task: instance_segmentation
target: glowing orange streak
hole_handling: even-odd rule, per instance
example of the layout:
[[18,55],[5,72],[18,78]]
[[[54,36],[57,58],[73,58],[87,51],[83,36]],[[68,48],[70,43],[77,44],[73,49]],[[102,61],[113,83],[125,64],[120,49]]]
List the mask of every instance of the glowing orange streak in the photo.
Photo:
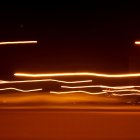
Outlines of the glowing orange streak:
[[129,96],[140,95],[140,93],[136,93],[126,94],[118,94],[114,93],[111,95],[116,96]]
[[131,88],[140,87],[140,86],[118,86],[114,87],[101,85],[90,85],[88,86],[61,86],[61,88],[67,88],[72,89],[85,88],[102,88],[115,89],[126,89]]
[[72,91],[60,92],[50,91],[50,93],[55,94],[65,94],[76,93],[80,93],[93,94],[94,95],[95,94],[96,95],[101,94],[105,94],[107,92],[100,92],[94,93],[80,90],[78,91]]
[[22,92],[28,92],[37,91],[41,91],[43,89],[37,89],[27,90],[23,90],[15,88],[9,87],[11,88],[6,88],[0,89],[0,90],[4,91],[2,90],[14,90]]
[[122,90],[104,90],[102,91],[109,92],[140,92],[140,90],[132,89],[124,89]]
[[0,42],[0,45],[4,45],[17,44],[34,44],[38,42],[36,41],[13,41],[9,42]]
[[92,80],[88,80],[78,81],[64,81],[52,79],[44,79],[40,80],[30,80],[16,81],[4,81],[0,80],[0,84],[11,83],[24,83],[28,82],[26,83],[31,82],[49,82],[49,81],[63,83],[73,83],[74,84],[79,83],[83,83],[92,82]]
[[101,74],[97,73],[83,72],[77,72],[79,73],[75,72],[77,73],[61,73],[47,74],[33,74],[21,73],[17,73],[13,74],[16,76],[29,77],[47,77],[62,76],[92,76],[103,77],[114,78],[129,77],[140,77],[140,73],[125,74],[115,74],[117,75],[113,74]]
[[137,45],[140,45],[140,41],[135,41],[136,46]]

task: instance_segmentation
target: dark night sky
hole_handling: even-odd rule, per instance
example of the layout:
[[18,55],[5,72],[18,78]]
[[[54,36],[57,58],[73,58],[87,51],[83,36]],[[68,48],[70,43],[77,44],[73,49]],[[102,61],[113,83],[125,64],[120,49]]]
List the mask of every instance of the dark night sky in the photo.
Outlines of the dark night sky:
[[0,41],[32,40],[39,40],[38,45],[23,45],[1,46],[0,49],[0,74],[2,78],[8,78],[15,72],[48,72],[81,71],[89,71],[107,73],[125,73],[129,72],[130,64],[131,47],[134,47],[134,40],[140,40],[140,11],[139,4],[135,2],[130,3],[126,2],[122,3],[103,3],[99,2],[93,4],[89,6],[75,5],[27,5],[29,6],[19,5],[8,6],[2,5],[0,7]]

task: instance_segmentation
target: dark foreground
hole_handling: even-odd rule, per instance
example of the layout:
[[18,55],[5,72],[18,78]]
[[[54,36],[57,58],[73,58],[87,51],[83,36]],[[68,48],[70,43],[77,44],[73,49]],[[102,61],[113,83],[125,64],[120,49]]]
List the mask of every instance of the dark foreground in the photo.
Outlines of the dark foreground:
[[96,140],[119,140],[117,139],[126,140],[136,140],[140,139],[140,112],[126,111],[113,111],[115,112],[110,111],[102,112],[98,111],[66,110],[29,110],[0,110],[0,139],[3,140],[40,140]]

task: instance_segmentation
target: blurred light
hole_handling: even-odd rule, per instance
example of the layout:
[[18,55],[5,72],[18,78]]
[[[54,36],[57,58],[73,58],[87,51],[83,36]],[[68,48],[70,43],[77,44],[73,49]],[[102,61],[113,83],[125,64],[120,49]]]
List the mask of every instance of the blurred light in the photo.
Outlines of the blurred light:
[[114,93],[111,95],[116,96],[133,96],[140,95],[140,93],[136,93],[124,94],[118,94]]
[[93,94],[97,95],[98,94],[105,94],[107,92],[98,92],[94,93],[80,90],[78,91],[70,91],[60,92],[50,91],[50,93],[55,94],[67,94],[76,93],[80,93]]
[[102,91],[109,92],[140,92],[140,90],[132,89],[122,89],[120,90],[104,90]]
[[137,45],[140,45],[140,41],[135,41],[136,46]]
[[0,45],[6,45],[19,44],[36,44],[38,42],[36,41],[13,41],[9,42],[0,42]]
[[40,80],[30,80],[16,81],[6,81],[0,80],[0,84],[13,83],[22,83],[35,82],[53,82],[66,83],[74,83],[72,84],[79,83],[85,83],[92,82],[92,80],[88,80],[74,81],[64,81],[53,79],[42,79]]
[[77,73],[57,73],[51,74],[53,73],[49,74],[45,73],[47,74],[35,74],[21,73],[17,73],[13,74],[16,76],[25,77],[47,77],[62,76],[92,76],[103,77],[114,78],[129,77],[140,77],[140,73],[125,74],[101,74],[97,73],[83,72],[77,72],[79,73],[75,72]]
[[15,88],[9,87],[10,88],[6,88],[0,89],[1,91],[6,90],[14,90],[22,92],[28,92],[39,91],[43,90],[41,88],[39,89],[26,90],[23,90]]
[[89,85],[87,86],[61,86],[61,88],[75,89],[82,88],[101,88],[114,89],[126,89],[131,88],[140,87],[140,86],[114,86],[116,87],[111,86],[97,85]]

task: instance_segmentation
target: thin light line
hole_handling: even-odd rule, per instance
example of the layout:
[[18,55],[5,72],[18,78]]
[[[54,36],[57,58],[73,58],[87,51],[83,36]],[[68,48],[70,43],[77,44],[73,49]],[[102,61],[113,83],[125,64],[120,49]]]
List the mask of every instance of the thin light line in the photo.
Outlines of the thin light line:
[[100,92],[94,93],[80,90],[78,91],[70,91],[60,92],[50,91],[50,93],[55,94],[64,94],[77,93],[81,93],[94,94],[96,95],[101,94],[105,94],[107,92]]
[[140,92],[140,90],[132,89],[123,89],[121,90],[104,90],[102,91],[109,92]]
[[53,79],[42,79],[40,80],[30,80],[16,81],[6,81],[0,80],[0,84],[13,83],[22,83],[35,82],[49,82],[49,81],[53,82],[66,83],[71,83],[69,84],[74,83],[72,84],[81,83],[87,83],[92,82],[92,80],[88,80],[74,81],[64,81]]
[[6,90],[14,90],[22,92],[28,92],[37,91],[41,91],[42,89],[41,88],[39,89],[26,90],[17,89],[17,88],[10,87],[8,88],[4,88],[0,89],[1,91]]
[[120,94],[112,93],[113,96],[129,96],[140,95],[140,93],[136,93],[124,94]]
[[75,89],[84,88],[101,88],[114,89],[126,89],[131,88],[140,87],[140,86],[113,86],[115,87],[111,86],[99,85],[90,85],[88,86],[61,86],[61,88]]
[[61,77],[66,76],[95,76],[100,77],[115,78],[130,77],[140,77],[140,73],[125,74],[101,74],[97,73],[83,72],[78,72],[74,73],[54,73],[46,74],[48,73],[44,74],[36,74],[22,73],[17,73],[13,74],[16,76],[27,77],[52,77],[57,76],[55,77],[59,76],[63,76]]
[[36,44],[38,42],[36,41],[13,41],[9,42],[0,42],[0,45],[6,45],[19,44]]

